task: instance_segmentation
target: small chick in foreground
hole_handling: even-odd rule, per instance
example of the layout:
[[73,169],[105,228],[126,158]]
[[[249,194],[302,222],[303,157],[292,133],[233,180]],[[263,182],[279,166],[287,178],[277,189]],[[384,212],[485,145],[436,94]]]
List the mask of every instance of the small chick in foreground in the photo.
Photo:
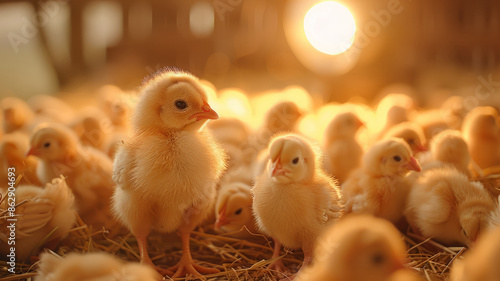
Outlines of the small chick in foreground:
[[470,153],[472,158],[482,170],[494,166],[500,165],[500,135],[499,114],[495,108],[487,106],[488,107],[477,107],[468,113],[463,123],[462,131],[465,139],[469,147]]
[[453,265],[450,276],[450,281],[498,281],[500,274],[500,267],[498,266],[500,262],[500,227],[498,227],[488,232],[482,237],[479,240],[470,251],[464,254],[463,259],[456,260]]
[[384,218],[396,224],[403,216],[403,212],[410,186],[407,177],[408,172],[412,170],[418,172],[422,169],[416,159],[411,154],[411,150],[407,143],[401,139],[392,138],[380,141],[371,147],[364,155],[363,160],[362,167],[352,173],[348,180],[342,186],[342,192],[346,201],[346,212],[371,214],[376,216]]
[[394,126],[385,133],[384,138],[389,138],[393,137],[398,138],[405,140],[412,150],[414,155],[420,152],[427,151],[427,148],[424,146],[425,138],[423,131],[421,127],[415,123],[411,122],[404,122]]
[[255,222],[252,209],[252,197],[251,186],[241,182],[229,182],[231,183],[223,184],[219,189],[216,201],[216,215],[215,230],[226,233],[231,232],[236,232],[245,227],[252,233],[257,233]]
[[110,226],[115,223],[110,212],[110,201],[115,185],[112,179],[112,162],[105,154],[91,147],[85,147],[81,146],[75,134],[68,128],[59,124],[53,124],[45,123],[39,125],[35,130],[30,139],[30,148],[27,154],[35,156],[40,159],[37,170],[38,177],[42,183],[47,183],[52,179],[63,175],[66,179],[68,185],[75,196],[75,204],[78,213],[85,223],[93,225],[96,227],[106,226]]
[[[18,215],[15,229],[16,233],[15,247],[16,258],[20,261],[28,261],[31,255],[36,255],[41,247],[50,245],[55,246],[55,244],[66,237],[69,231],[76,221],[76,216],[74,208],[74,197],[71,191],[68,187],[63,177],[53,179],[51,183],[47,183],[44,188],[40,187],[23,185],[15,188],[15,198],[17,203],[21,203],[16,208],[15,213]],[[0,252],[4,257],[9,253],[8,236],[8,232],[0,232]],[[7,198],[7,187],[0,193]],[[2,229],[7,229],[8,221],[1,225]],[[0,204],[1,209],[7,209],[7,206],[1,206]],[[7,205],[8,200],[4,200],[4,204]]]
[[346,217],[333,226],[329,227],[319,239],[315,248],[313,265],[297,275],[296,281],[328,281],[332,280],[339,281],[388,281],[392,274],[398,270],[402,270],[406,257],[406,248],[400,232],[388,221],[370,216],[362,215],[351,215]]
[[[322,168],[320,149],[304,138],[293,134],[276,136],[269,145],[269,160],[267,168],[256,180],[253,190],[254,197],[253,208],[258,227],[264,233],[275,239],[274,259],[279,256],[281,243],[288,248],[294,249],[301,248],[304,252],[304,258],[303,267],[310,264],[315,241],[327,224],[333,223],[341,217],[343,213],[342,199],[338,187],[333,179],[326,175]],[[286,271],[280,259],[270,264],[270,268],[275,268],[279,271]]]
[[128,280],[135,281],[157,281],[162,280],[161,276],[153,269],[147,266],[142,265],[138,263],[129,262],[125,262],[108,253],[89,253],[85,254],[71,253],[64,257],[57,256],[56,254],[47,252],[40,255],[40,263],[38,273],[34,280],[37,281],[124,281]]
[[413,186],[409,195],[405,215],[412,229],[425,237],[432,237],[437,241],[446,245],[471,245],[487,227],[489,222],[489,215],[494,209],[494,202],[480,182],[470,182],[467,176],[450,167],[430,170],[421,175]]
[[130,137],[119,148],[115,157],[113,178],[117,185],[112,204],[115,216],[130,230],[137,240],[142,263],[154,266],[147,251],[147,239],[152,229],[165,233],[178,231],[182,241],[182,257],[177,265],[167,270],[157,267],[161,274],[168,274],[174,278],[188,274],[192,274],[200,278],[201,274],[216,273],[217,269],[203,267],[194,262],[191,255],[189,240],[191,231],[206,219],[213,210],[216,194],[216,184],[225,169],[226,156],[220,147],[202,128],[208,119],[218,119],[218,114],[208,105],[205,91],[196,77],[184,72],[164,69],[143,84],[137,106],[133,112]]
[[361,160],[363,153],[363,149],[357,141],[355,137],[357,132],[364,124],[353,112],[346,112],[339,114],[332,119],[325,132],[326,136],[325,137],[324,149],[326,156],[325,164],[327,172],[335,176],[341,184],[343,182],[349,177],[350,173],[361,165]]

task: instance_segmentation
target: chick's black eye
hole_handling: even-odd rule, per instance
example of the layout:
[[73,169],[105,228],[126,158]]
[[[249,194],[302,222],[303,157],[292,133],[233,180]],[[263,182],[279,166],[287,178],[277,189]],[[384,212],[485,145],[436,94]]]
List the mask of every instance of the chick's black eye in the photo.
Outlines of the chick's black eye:
[[410,145],[412,145],[416,142],[415,141],[414,139],[410,139],[406,142]]
[[50,145],[50,142],[47,142],[43,144],[43,147],[46,148],[50,147],[51,143]]
[[236,210],[234,214],[236,215],[240,215],[242,212],[242,208],[238,208],[240,209]]
[[186,101],[182,100],[176,100],[175,103],[174,102],[176,108],[181,110],[187,108],[187,105]]
[[398,162],[402,161],[401,160],[401,157],[399,156],[394,156],[393,159]]
[[382,253],[375,253],[372,257],[372,259],[371,260],[374,265],[380,265],[384,263],[386,258]]
[[295,157],[292,161],[293,164],[297,164],[299,160],[299,157]]

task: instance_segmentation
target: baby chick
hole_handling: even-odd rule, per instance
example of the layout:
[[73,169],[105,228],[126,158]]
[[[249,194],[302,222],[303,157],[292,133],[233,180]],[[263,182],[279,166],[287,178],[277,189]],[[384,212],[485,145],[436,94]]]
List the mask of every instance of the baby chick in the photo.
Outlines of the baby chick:
[[[305,138],[292,134],[276,136],[269,145],[269,160],[267,168],[256,180],[253,190],[254,197],[253,208],[257,224],[261,231],[275,239],[275,251],[272,258],[278,257],[281,243],[286,247],[294,249],[301,248],[304,252],[304,260],[303,265],[307,265],[311,262],[313,247],[316,239],[327,224],[336,221],[343,213],[342,199],[338,187],[333,179],[326,175],[322,168],[320,149]],[[282,263],[278,260],[269,266],[284,271]]]
[[371,214],[380,217],[384,218],[394,223],[398,222],[402,217],[407,195],[409,191],[410,184],[405,177],[411,170],[419,172],[421,169],[419,164],[415,158],[411,155],[411,150],[409,146],[403,139],[391,138],[390,139],[379,141],[368,150],[365,154],[362,161],[362,167],[355,171],[342,186],[342,191],[346,201],[346,212]]
[[46,252],[40,255],[40,261],[38,273],[34,280],[38,281],[124,281],[128,280],[135,281],[158,281],[163,279],[152,268],[137,263],[129,262],[125,262],[108,253],[89,253],[85,254],[71,253],[64,257],[60,257],[53,253]]
[[[20,204],[16,207],[15,214],[17,215],[15,244],[16,252],[16,258],[21,261],[27,261],[31,255],[36,255],[40,247],[49,244],[54,244],[66,237],[68,232],[75,222],[76,218],[74,207],[74,197],[71,191],[68,187],[63,177],[53,179],[51,183],[47,183],[44,188],[33,186],[24,185],[16,187],[15,192],[16,203]],[[0,251],[3,256],[8,253],[10,247],[7,243],[9,237],[7,232],[3,231],[0,235]],[[2,229],[7,229],[8,220],[2,225]],[[5,189],[1,193],[7,198],[7,190]],[[4,205],[6,205],[8,200],[4,200]],[[7,209],[7,206],[2,206],[2,209]]]
[[388,221],[370,216],[362,215],[350,215],[328,228],[318,240],[315,248],[313,265],[297,275],[297,281],[327,281],[331,280],[340,281],[388,281],[391,275],[396,271],[404,268],[403,264],[406,258],[406,248],[399,231]]
[[29,126],[34,118],[34,113],[25,101],[15,97],[8,97],[0,100],[0,108],[3,112],[3,129],[5,133],[11,133],[18,130],[29,130]]
[[36,171],[38,163],[38,158],[31,156],[25,158],[25,153],[29,145],[29,137],[23,133],[17,132],[7,134],[0,139],[0,171],[4,171],[0,175],[0,186],[5,186],[8,182],[7,178],[8,174],[7,172],[9,167],[15,168],[16,176],[21,178],[17,184],[24,184],[42,186],[42,184],[36,175]]
[[405,215],[413,229],[426,237],[431,237],[440,242],[447,245],[469,245],[474,242],[488,225],[489,215],[494,208],[493,200],[480,182],[470,182],[465,175],[450,167],[428,170],[420,176],[412,188],[409,195]]
[[252,209],[252,199],[251,186],[241,182],[229,182],[231,183],[223,184],[219,189],[216,201],[216,215],[215,230],[219,232],[236,232],[240,230],[245,226],[252,234],[257,232]]
[[125,93],[119,88],[113,85],[103,85],[98,91],[98,98],[100,107],[110,120],[113,125],[118,128],[126,129],[130,122],[131,107],[131,103],[127,99],[127,94]]
[[138,243],[142,263],[153,265],[149,257],[147,247],[147,239],[152,229],[162,232],[172,232],[178,230],[182,241],[183,254],[178,264],[168,270],[157,268],[160,272],[178,277],[187,274],[213,273],[218,270],[202,267],[192,260],[189,242],[190,232],[212,212],[216,195],[216,184],[225,168],[225,155],[216,143],[202,128],[208,119],[217,119],[219,115],[207,104],[207,97],[197,78],[188,73],[171,70],[164,70],[153,77],[142,86],[138,104],[132,115],[131,135],[118,150],[114,163],[114,179],[118,186],[113,197],[113,207],[116,217],[131,230]]
[[37,170],[37,174],[42,183],[47,183],[53,178],[59,177],[61,175],[65,176],[68,185],[74,193],[76,201],[76,208],[81,218],[87,223],[96,227],[105,226],[109,226],[114,222],[110,212],[110,201],[115,185],[112,179],[112,163],[110,159],[101,152],[91,147],[85,147],[81,146],[75,134],[68,128],[59,124],[53,124],[45,123],[38,126],[35,130],[30,139],[30,148],[27,155],[34,155],[40,159]]
[[38,118],[43,118],[47,121],[65,124],[69,121],[75,119],[75,113],[74,109],[65,102],[57,97],[45,95],[37,95],[27,100],[27,102],[31,108]]
[[353,112],[345,112],[339,114],[332,119],[325,132],[325,139],[324,148],[326,156],[325,166],[327,171],[336,177],[340,183],[344,182],[352,171],[360,166],[363,153],[363,149],[362,148],[355,138],[357,131],[364,124]]
[[500,227],[498,227],[484,234],[478,241],[471,250],[464,255],[463,259],[455,261],[452,268],[450,276],[450,281],[497,281],[500,275],[500,267],[498,266],[500,259]]
[[435,162],[449,164],[455,167],[459,171],[471,178],[471,174],[469,170],[469,166],[471,158],[467,144],[459,131],[451,130],[446,130],[437,134],[431,141],[430,154],[430,159],[429,163],[422,163],[422,166],[425,171],[429,167],[435,166]]
[[414,155],[420,152],[427,151],[427,149],[424,145],[425,139],[424,133],[421,127],[415,123],[411,122],[404,122],[394,126],[385,133],[384,138],[392,138],[390,137],[400,138],[406,141],[411,148]]
[[492,107],[487,106],[485,107],[477,107],[468,113],[463,123],[462,131],[469,148],[472,159],[483,169],[498,165],[500,165],[500,135],[499,116],[497,110]]

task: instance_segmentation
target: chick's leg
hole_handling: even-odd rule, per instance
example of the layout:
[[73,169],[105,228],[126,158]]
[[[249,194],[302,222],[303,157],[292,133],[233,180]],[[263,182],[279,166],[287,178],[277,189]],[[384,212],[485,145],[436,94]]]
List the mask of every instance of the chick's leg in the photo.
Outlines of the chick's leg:
[[[269,263],[268,269],[275,270],[281,273],[288,272],[289,270],[284,265],[281,258],[274,261],[270,264]],[[280,257],[281,243],[276,239],[274,239],[274,249],[272,258],[274,259]]]
[[217,269],[204,267],[195,263],[192,258],[190,250],[189,240],[191,231],[191,227],[187,226],[184,226],[179,229],[179,234],[181,238],[182,244],[182,250],[183,250],[181,258],[178,264],[168,269],[175,273],[170,277],[175,278],[184,276],[188,274],[191,274],[200,278],[204,279],[202,274],[210,274],[220,272]]

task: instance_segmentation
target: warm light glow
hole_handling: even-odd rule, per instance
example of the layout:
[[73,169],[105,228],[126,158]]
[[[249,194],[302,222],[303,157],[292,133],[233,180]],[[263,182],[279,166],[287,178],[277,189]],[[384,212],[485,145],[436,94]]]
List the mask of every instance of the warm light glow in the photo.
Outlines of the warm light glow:
[[330,55],[336,55],[344,52],[350,48],[354,41],[356,28],[354,18],[347,8],[336,2],[330,1],[326,1],[315,5],[308,11],[304,18],[304,28],[305,34],[308,40],[317,50]]

